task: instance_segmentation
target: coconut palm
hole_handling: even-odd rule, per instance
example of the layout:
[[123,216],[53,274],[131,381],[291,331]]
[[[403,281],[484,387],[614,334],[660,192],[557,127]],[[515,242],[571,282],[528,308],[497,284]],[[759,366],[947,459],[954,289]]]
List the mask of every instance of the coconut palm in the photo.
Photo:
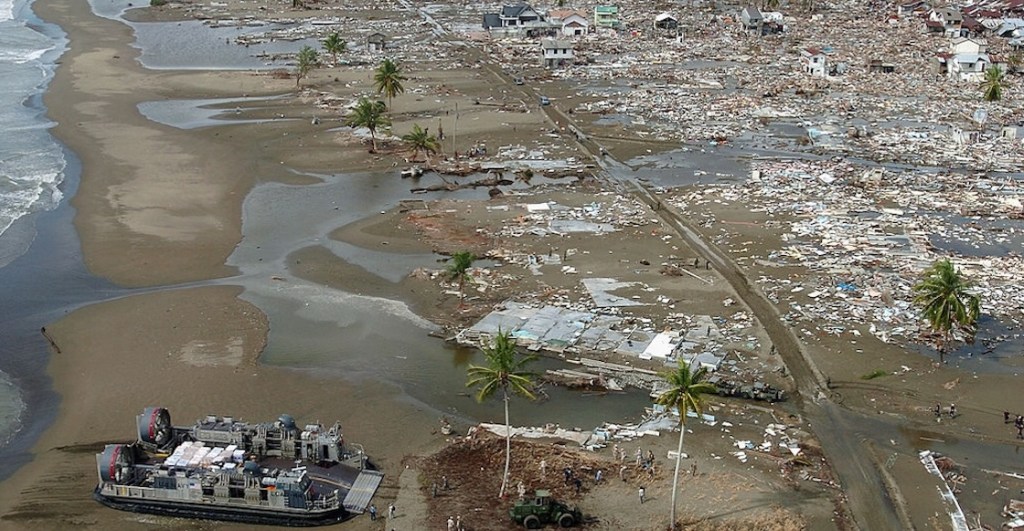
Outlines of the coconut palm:
[[435,136],[431,135],[417,124],[414,124],[411,132],[402,136],[402,140],[408,143],[416,158],[421,151],[425,154],[429,163],[429,155],[437,153],[440,149],[440,144]]
[[507,485],[509,472],[511,428],[509,420],[509,401],[512,395],[519,395],[531,400],[535,399],[533,379],[535,375],[524,370],[527,364],[537,359],[534,355],[519,356],[514,343],[509,334],[500,330],[489,346],[482,348],[487,363],[482,366],[470,365],[468,369],[468,379],[466,387],[477,387],[476,401],[482,402],[500,391],[504,405],[506,441],[505,464],[499,498],[503,498]]
[[1003,90],[1005,86],[1004,77],[1004,73],[1002,69],[993,65],[988,68],[985,72],[984,79],[982,83],[983,97],[985,101],[997,101],[1001,100]]
[[365,127],[369,130],[371,137],[371,152],[376,152],[375,132],[380,129],[385,128],[391,125],[390,119],[386,116],[386,109],[385,104],[381,101],[372,101],[363,97],[350,112],[347,118],[348,125],[352,127]]
[[676,507],[678,480],[685,429],[685,420],[688,412],[693,411],[699,417],[702,413],[704,405],[704,394],[715,393],[715,386],[705,381],[707,370],[701,366],[695,371],[691,371],[690,366],[685,361],[680,361],[677,370],[663,373],[662,376],[670,387],[659,395],[655,402],[670,409],[674,407],[678,410],[680,431],[673,480],[670,521],[670,528],[674,529],[676,520]]
[[388,98],[388,107],[390,110],[393,97],[405,92],[404,86],[402,84],[407,78],[403,76],[399,66],[389,59],[384,59],[376,71],[374,77],[374,87],[378,94],[382,94]]
[[326,38],[322,42],[324,49],[327,53],[331,54],[333,63],[336,63],[338,54],[344,53],[347,49],[347,44],[345,40],[341,39],[339,33],[333,32]]
[[963,277],[947,258],[936,262],[923,272],[921,280],[913,287],[914,303],[921,308],[921,315],[932,331],[939,334],[938,342],[940,361],[944,362],[944,356],[952,339],[953,331],[962,331],[971,343],[977,330],[977,323],[980,313],[980,298],[970,291],[974,283]]
[[313,70],[319,63],[319,57],[317,52],[309,46],[304,46],[299,52],[297,56],[296,79],[296,86],[298,87],[302,78],[307,76],[309,72]]
[[466,251],[454,253],[451,258],[451,262],[447,268],[447,273],[450,280],[458,280],[459,284],[460,300],[460,307],[462,306],[464,298],[464,285],[467,280],[471,281],[471,277],[468,274],[468,270],[472,267],[472,263],[477,259],[473,253]]

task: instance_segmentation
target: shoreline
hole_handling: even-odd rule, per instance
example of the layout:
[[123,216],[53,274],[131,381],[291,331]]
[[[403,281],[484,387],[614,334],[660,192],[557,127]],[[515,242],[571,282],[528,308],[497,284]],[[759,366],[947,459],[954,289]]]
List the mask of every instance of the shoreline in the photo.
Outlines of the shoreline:
[[[280,108],[301,119],[294,124],[278,123],[261,128],[238,125],[187,132],[151,122],[138,113],[137,102],[171,97],[185,99],[226,95],[229,82],[253,88],[243,93],[295,93],[291,81],[237,72],[148,71],[138,64],[127,25],[93,16],[89,7],[63,2],[45,7],[50,14],[71,21],[79,41],[73,57],[70,48],[57,72],[64,86],[46,92],[48,114],[63,117],[57,130],[89,155],[83,161],[83,188],[65,209],[78,211],[75,221],[89,269],[126,286],[172,285],[228,278],[237,271],[224,260],[247,242],[242,241],[243,203],[260,181],[305,181],[274,168],[334,171],[347,165],[385,168],[391,160],[381,156],[367,157],[359,143],[342,141],[322,129],[309,132],[309,94],[327,88],[310,80],[307,90],[296,95],[303,105],[282,103]],[[50,329],[59,343],[74,345],[74,356],[50,356],[48,372],[62,397],[57,418],[33,448],[36,459],[2,485],[23,495],[0,503],[0,513],[27,527],[43,528],[54,520],[105,526],[124,523],[127,517],[91,509],[71,490],[41,495],[48,482],[69,475],[79,484],[92,482],[91,460],[82,456],[100,442],[124,440],[136,410],[158,399],[180,420],[211,413],[231,413],[256,421],[277,416],[281,404],[259,389],[290,389],[286,403],[300,407],[299,418],[337,415],[337,403],[369,402],[388,409],[387,414],[362,408],[341,419],[356,441],[365,442],[371,456],[381,454],[391,482],[397,479],[401,454],[438,447],[439,440],[427,435],[435,424],[432,411],[394,399],[393,386],[334,379],[315,370],[295,370],[260,364],[256,358],[267,342],[267,318],[259,308],[239,298],[240,286],[178,288],[101,303],[72,313]],[[395,284],[344,258],[322,253],[322,248],[310,243],[280,261],[284,272],[312,282],[384,297],[409,288],[408,306],[417,310],[427,301],[439,305],[444,300],[407,279]],[[844,372],[836,384],[847,386],[843,410],[884,414],[873,402],[887,399],[883,389],[854,390],[860,366],[878,359],[865,357],[853,363],[827,355],[815,360],[831,378]],[[887,388],[923,390],[925,396],[941,390],[942,378],[968,373],[927,369],[925,361],[901,353],[885,361],[908,360],[927,377],[910,384],[887,383]],[[981,402],[980,414],[940,430],[947,434],[995,424],[989,402]],[[366,223],[357,245],[370,249],[392,234]],[[472,226],[480,222],[479,207],[455,202],[450,209]],[[892,415],[915,420],[915,403],[927,399],[908,395]],[[967,380],[954,391],[963,410],[970,411],[965,396],[984,384]],[[337,239],[350,243],[354,233],[346,226],[337,229]],[[820,355],[824,347],[803,339],[797,342]],[[339,74],[348,81],[365,77],[366,70]],[[416,120],[402,114],[396,133]],[[430,105],[405,101],[412,114]],[[400,244],[408,252],[425,250],[406,241]],[[129,33],[107,31],[109,23],[121,26]],[[45,511],[54,498],[62,502],[57,510]],[[867,425],[842,426],[850,434]],[[339,71],[316,72],[321,80]],[[117,384],[116,392],[96,389]],[[748,282],[753,270],[741,267]],[[232,411],[209,411],[223,405]],[[887,348],[882,359],[899,349]]]
[[[128,25],[93,15],[88,4],[67,1],[33,6],[39,18],[58,25],[68,34],[69,46],[43,99],[49,116],[58,124],[52,132],[82,163],[77,193],[60,210],[65,216],[73,212],[83,260],[101,282],[105,276],[124,286],[157,286],[224,277],[234,270],[223,264],[241,237],[241,207],[247,191],[257,182],[269,179],[265,172],[250,171],[261,161],[242,161],[243,152],[210,144],[224,131],[185,132],[150,122],[138,113],[135,103],[174,92],[177,97],[237,95],[220,87],[228,77],[248,95],[293,92],[289,81],[236,73],[142,72]],[[279,406],[260,389],[294,389],[288,408],[306,418],[328,418],[338,413],[330,405],[365,399],[394,403],[387,388],[331,382],[304,371],[262,366],[254,361],[265,345],[268,324],[261,311],[238,298],[241,288],[227,286],[160,291],[89,305],[46,327],[58,345],[77,346],[60,354],[50,353],[41,377],[53,386],[52,421],[42,426],[31,448],[32,458],[1,483],[8,493],[0,504],[5,526],[51,528],[55,525],[124,526],[125,513],[103,510],[76,489],[94,483],[94,465],[90,453],[102,441],[130,440],[134,409],[155,401],[166,403],[185,421],[207,414],[206,401],[222,402],[232,413],[256,421],[279,415]],[[403,440],[422,450],[436,445],[427,428],[401,437],[396,427],[433,425],[432,419],[417,418],[418,407],[395,404],[395,426],[370,428],[374,419],[359,414],[342,418],[350,438],[371,448],[386,447],[385,441]],[[398,460],[382,452],[370,452],[389,475],[397,480]],[[185,152],[208,160],[185,167],[171,159],[185,158]],[[190,178],[192,171],[218,183],[214,189]],[[128,194],[133,198],[112,209],[111,203]],[[206,392],[178,395],[194,386]],[[42,411],[30,411],[38,419],[50,418]],[[145,385],[154,378],[166,381],[156,386]],[[218,359],[219,351],[233,354],[230,359]],[[180,185],[168,188],[168,179],[176,179]],[[164,326],[177,313],[177,325]],[[36,338],[41,350],[48,350],[40,336]],[[185,93],[172,87],[193,87]],[[206,206],[189,205],[198,199]]]

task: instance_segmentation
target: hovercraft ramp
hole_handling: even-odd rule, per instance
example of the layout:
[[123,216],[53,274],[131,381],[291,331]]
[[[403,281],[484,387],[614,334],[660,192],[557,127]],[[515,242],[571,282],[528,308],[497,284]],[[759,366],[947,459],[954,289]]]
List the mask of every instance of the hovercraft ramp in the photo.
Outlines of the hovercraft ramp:
[[377,471],[367,470],[363,470],[359,474],[346,496],[343,503],[344,508],[351,513],[360,514],[366,511],[366,509],[379,486],[383,478],[383,473]]

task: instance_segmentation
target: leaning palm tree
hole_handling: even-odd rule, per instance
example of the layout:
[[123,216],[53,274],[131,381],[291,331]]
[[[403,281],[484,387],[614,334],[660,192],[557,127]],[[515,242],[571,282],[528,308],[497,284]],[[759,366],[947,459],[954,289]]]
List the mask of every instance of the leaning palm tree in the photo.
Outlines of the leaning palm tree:
[[1002,69],[994,65],[988,68],[985,72],[984,79],[982,83],[983,97],[985,101],[997,101],[1001,100],[1003,89],[1005,88],[1004,73]]
[[384,59],[376,71],[374,77],[374,87],[378,94],[382,94],[386,96],[388,100],[388,107],[390,110],[393,97],[403,93],[405,90],[402,84],[407,78],[403,76],[399,66],[389,59]]
[[414,124],[411,132],[402,136],[402,140],[408,143],[416,158],[420,152],[424,153],[428,161],[431,154],[437,153],[440,149],[440,144],[435,136],[431,135],[417,124]]
[[704,395],[714,393],[715,389],[714,385],[704,381],[707,372],[704,367],[700,367],[695,371],[691,371],[690,366],[684,361],[680,361],[677,371],[663,372],[662,376],[670,387],[659,395],[656,402],[670,409],[674,407],[678,410],[680,430],[672,491],[670,522],[670,528],[674,530],[676,522],[676,507],[678,480],[685,428],[685,420],[688,412],[693,411],[698,417],[702,414],[704,403]]
[[980,313],[980,298],[970,291],[973,283],[961,275],[960,271],[955,268],[948,258],[936,262],[923,272],[921,280],[913,287],[914,302],[921,310],[921,315],[932,331],[939,334],[938,343],[941,362],[945,362],[944,355],[952,341],[953,331],[962,331],[971,343],[977,330],[977,323]]
[[313,70],[318,65],[319,61],[318,53],[314,49],[309,46],[304,46],[299,52],[297,56],[296,79],[296,85],[298,88],[302,78],[307,76],[309,72]]
[[505,463],[499,498],[503,498],[507,485],[509,472],[511,428],[509,420],[509,401],[512,395],[519,395],[531,400],[535,399],[533,379],[535,375],[524,370],[525,365],[537,359],[534,355],[518,356],[514,341],[509,334],[500,330],[490,346],[482,347],[486,360],[485,366],[470,365],[467,372],[469,379],[465,387],[479,387],[475,400],[482,402],[500,391],[504,406],[506,436]]
[[347,118],[348,125],[352,127],[365,127],[369,130],[371,137],[371,152],[376,152],[375,134],[377,130],[390,126],[390,119],[385,115],[386,109],[385,104],[381,101],[371,101],[363,96],[350,112]]
[[327,53],[331,54],[333,63],[337,63],[337,55],[343,53],[347,50],[347,44],[345,40],[341,39],[338,32],[333,32],[326,38],[322,42],[324,49]]
[[467,280],[471,281],[468,271],[477,257],[473,253],[466,251],[454,253],[451,258],[451,262],[446,270],[450,280],[458,280],[459,284],[460,302],[460,309],[464,300],[464,287]]

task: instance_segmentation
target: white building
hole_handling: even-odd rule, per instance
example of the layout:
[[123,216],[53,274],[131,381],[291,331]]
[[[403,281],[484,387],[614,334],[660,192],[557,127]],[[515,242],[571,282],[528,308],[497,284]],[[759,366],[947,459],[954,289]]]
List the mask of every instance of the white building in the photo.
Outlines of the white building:
[[567,37],[572,37],[585,35],[589,31],[590,23],[589,19],[584,15],[578,11],[569,9],[559,9],[548,12],[548,21],[553,25],[560,28],[561,35]]
[[816,77],[826,77],[828,73],[827,56],[821,50],[814,48],[806,48],[801,51],[802,62],[805,72]]
[[541,44],[543,55],[543,66],[550,68],[557,67],[572,63],[574,55],[572,42],[564,40],[548,39],[544,39]]

